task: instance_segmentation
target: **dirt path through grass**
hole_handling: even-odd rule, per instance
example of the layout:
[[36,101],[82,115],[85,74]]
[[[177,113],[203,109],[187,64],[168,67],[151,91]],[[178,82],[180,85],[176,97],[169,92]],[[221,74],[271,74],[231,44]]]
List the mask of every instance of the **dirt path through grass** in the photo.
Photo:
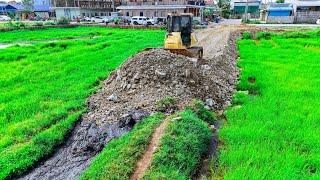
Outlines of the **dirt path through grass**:
[[133,180],[141,179],[142,178],[144,173],[147,169],[151,163],[152,157],[152,156],[157,149],[160,143],[160,140],[164,133],[166,127],[169,121],[167,117],[159,126],[159,127],[156,128],[146,152],[142,155],[142,158],[138,161],[136,169],[130,179]]

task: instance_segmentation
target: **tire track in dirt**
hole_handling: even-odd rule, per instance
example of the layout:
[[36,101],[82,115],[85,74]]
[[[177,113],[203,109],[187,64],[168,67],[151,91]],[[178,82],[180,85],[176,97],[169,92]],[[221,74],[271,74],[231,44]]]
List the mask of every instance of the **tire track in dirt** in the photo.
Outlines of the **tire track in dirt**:
[[155,151],[156,151],[160,144],[160,140],[164,133],[166,128],[169,121],[167,117],[155,130],[155,131],[152,136],[152,138],[149,145],[147,149],[138,162],[135,170],[133,174],[130,179],[133,180],[137,180],[142,178],[144,174],[144,173],[150,165],[152,160],[152,157]]
[[224,49],[225,49],[231,33],[235,31],[238,28],[235,26],[213,26],[215,27],[210,27],[206,29],[202,30],[196,32],[198,41],[198,46],[202,46],[204,50],[204,59],[211,59],[218,56],[222,55]]

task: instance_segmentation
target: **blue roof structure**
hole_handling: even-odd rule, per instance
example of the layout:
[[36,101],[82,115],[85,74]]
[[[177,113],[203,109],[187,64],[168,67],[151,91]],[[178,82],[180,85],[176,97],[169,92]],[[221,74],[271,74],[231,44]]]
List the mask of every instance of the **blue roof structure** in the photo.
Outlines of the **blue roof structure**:
[[0,3],[0,10],[3,12],[11,12],[22,11],[24,9],[22,5],[18,4],[12,4]]
[[268,16],[291,16],[293,11],[293,5],[289,3],[270,3],[267,8]]
[[293,8],[292,4],[288,3],[272,3],[268,5],[267,10],[268,11],[292,11],[293,9]]
[[34,5],[33,10],[33,11],[38,12],[49,12],[51,9],[49,5]]
[[[13,12],[22,11],[24,10],[24,6],[21,4],[14,4],[0,3],[0,12]],[[51,11],[51,7],[48,5],[34,5],[32,9],[32,11],[37,12],[49,12]]]
[[24,10],[24,6],[21,4],[8,4],[10,5],[16,9],[19,10]]

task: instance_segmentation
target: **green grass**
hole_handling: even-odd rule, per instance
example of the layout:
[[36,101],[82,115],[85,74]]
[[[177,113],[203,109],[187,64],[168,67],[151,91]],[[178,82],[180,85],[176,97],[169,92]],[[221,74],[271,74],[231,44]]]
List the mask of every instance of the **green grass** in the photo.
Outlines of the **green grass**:
[[83,179],[130,179],[130,175],[135,171],[136,164],[140,158],[147,148],[151,139],[152,135],[154,131],[162,121],[164,119],[164,115],[158,113],[143,120],[139,123],[127,134],[118,139],[112,140],[104,149],[94,160],[88,169],[83,173],[82,178]]
[[282,34],[260,34],[258,40],[242,40],[238,42],[240,53],[240,59],[238,63],[241,69],[241,76],[238,89],[245,92],[240,92],[235,95],[233,106],[227,112],[227,121],[219,132],[220,138],[224,142],[220,149],[220,168],[222,176],[227,179],[320,179],[320,72],[320,30],[309,32],[289,32]]
[[208,149],[208,146],[210,142],[211,134],[208,124],[204,121],[198,118],[198,116],[192,110],[186,110],[178,114],[182,119],[170,121],[167,127],[163,136],[160,141],[159,149],[154,153],[152,160],[151,165],[145,174],[144,179],[190,179],[201,161],[201,159]]
[[[123,38],[121,36],[127,36],[123,33],[125,32],[129,32],[131,30],[112,29],[100,27],[83,27],[79,26],[81,27],[71,28],[50,28],[39,30],[22,30],[24,29],[5,32],[1,32],[0,35],[0,43],[12,43],[23,42],[34,41],[63,40],[63,39],[67,40],[80,38],[101,37],[109,35],[116,34],[120,33],[121,35],[119,38]],[[131,33],[126,34],[130,36]]]
[[[146,47],[162,46],[164,32],[157,30],[136,30],[110,29],[94,27],[79,27],[65,29],[57,28],[42,30],[20,30],[0,33],[0,42],[12,43],[30,40],[47,40],[66,39],[53,42],[39,42],[26,46],[15,46],[5,49],[0,49],[0,174],[0,180],[23,172],[41,158],[51,153],[53,148],[63,141],[64,136],[72,127],[74,123],[86,109],[85,99],[96,90],[101,80],[106,78],[110,72],[122,63],[125,59]],[[68,39],[73,37],[90,35],[91,34],[99,34],[98,38],[75,40]]]

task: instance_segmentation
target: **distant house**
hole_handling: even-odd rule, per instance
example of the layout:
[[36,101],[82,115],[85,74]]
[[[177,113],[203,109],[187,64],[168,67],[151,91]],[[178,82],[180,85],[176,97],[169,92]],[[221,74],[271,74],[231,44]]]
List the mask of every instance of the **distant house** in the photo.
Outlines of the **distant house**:
[[23,13],[24,9],[24,7],[20,4],[12,4],[4,3],[0,3],[0,15],[6,15],[11,17],[15,17],[16,19],[20,19]]
[[201,15],[201,10],[205,7],[205,3],[204,0],[156,0],[158,1],[152,0],[137,0],[124,0],[121,2],[121,6],[117,7],[117,9],[122,15],[127,16],[138,16],[155,17],[159,17],[163,18],[168,16],[167,15],[170,13],[192,13],[195,17],[200,17]]
[[294,18],[295,23],[315,23],[320,17],[320,0],[306,0],[302,1],[298,0],[285,0],[286,3],[291,3],[293,6],[293,10],[295,18],[295,20]]
[[54,9],[57,18],[63,17],[67,17],[68,18],[73,19],[77,17],[82,17],[82,18],[86,17],[103,16],[111,16],[111,12],[115,11],[115,8],[120,5],[120,0],[52,0],[52,8]]
[[49,18],[51,12],[50,1],[48,0],[34,0],[33,5],[33,6],[29,8],[25,8],[22,3],[0,3],[0,14],[8,15],[17,19],[45,19]]
[[52,12],[51,4],[50,0],[33,0],[33,4],[32,11],[34,13],[35,17],[45,19],[49,18],[53,11]]
[[7,10],[7,5],[9,4],[4,3],[0,3],[0,14],[3,15],[7,15],[8,11]]
[[0,3],[0,14],[3,14],[13,16],[18,12],[22,11],[23,10],[23,6],[18,4],[14,4]]
[[48,19],[49,18],[52,11],[50,5],[34,5],[33,8],[33,12],[36,16],[37,17],[45,19]]
[[269,3],[267,7],[267,14],[266,12],[267,17],[266,19],[267,23],[285,23],[287,24],[292,23],[294,22],[293,9],[293,5],[289,3]]
[[259,17],[259,11],[261,4],[261,0],[231,0],[230,3],[230,8],[233,16],[237,18],[241,18],[244,14],[246,9],[246,6],[248,6],[247,9],[247,13],[250,13],[250,16],[253,17]]

